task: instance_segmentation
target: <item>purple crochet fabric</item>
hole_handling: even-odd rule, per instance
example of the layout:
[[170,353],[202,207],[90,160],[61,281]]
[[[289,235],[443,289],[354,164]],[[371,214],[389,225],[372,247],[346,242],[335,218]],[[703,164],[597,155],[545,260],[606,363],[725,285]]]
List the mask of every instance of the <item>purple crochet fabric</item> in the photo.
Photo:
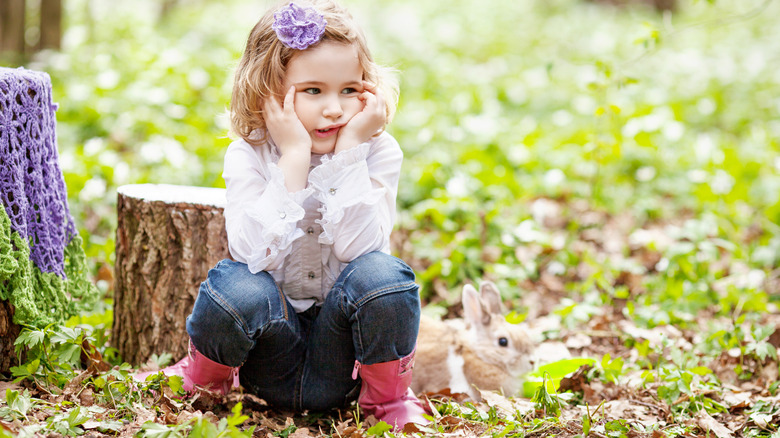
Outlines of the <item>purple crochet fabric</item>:
[[272,26],[280,41],[287,46],[294,49],[303,50],[318,42],[324,33],[327,23],[324,19],[323,15],[318,12],[312,6],[305,7],[301,7],[291,2],[289,5],[281,9],[274,14],[274,22]]
[[42,272],[53,272],[64,278],[64,250],[76,231],[67,203],[67,193],[63,177],[59,167],[55,128],[56,124],[55,111],[57,107],[52,101],[50,76],[46,73],[22,69],[0,68],[0,170],[0,185],[2,202],[11,221],[11,228],[27,240],[31,238],[31,259]]

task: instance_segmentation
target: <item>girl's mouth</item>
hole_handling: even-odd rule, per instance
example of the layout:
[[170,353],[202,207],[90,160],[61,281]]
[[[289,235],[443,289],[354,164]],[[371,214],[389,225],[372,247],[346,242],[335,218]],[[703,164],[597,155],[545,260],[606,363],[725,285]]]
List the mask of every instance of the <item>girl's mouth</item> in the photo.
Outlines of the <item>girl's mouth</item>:
[[315,135],[320,138],[325,138],[335,134],[338,132],[341,126],[333,126],[328,128],[315,130]]

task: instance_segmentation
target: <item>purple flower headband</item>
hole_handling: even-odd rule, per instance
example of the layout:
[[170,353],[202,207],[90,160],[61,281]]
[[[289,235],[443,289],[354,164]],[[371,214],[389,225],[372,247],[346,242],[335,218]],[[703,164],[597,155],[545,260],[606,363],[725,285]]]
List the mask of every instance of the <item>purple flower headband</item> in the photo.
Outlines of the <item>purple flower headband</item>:
[[280,41],[288,47],[299,50],[303,50],[319,41],[324,33],[327,22],[324,20],[324,16],[318,12],[312,7],[301,7],[292,2],[287,6],[274,13],[274,22],[272,27]]

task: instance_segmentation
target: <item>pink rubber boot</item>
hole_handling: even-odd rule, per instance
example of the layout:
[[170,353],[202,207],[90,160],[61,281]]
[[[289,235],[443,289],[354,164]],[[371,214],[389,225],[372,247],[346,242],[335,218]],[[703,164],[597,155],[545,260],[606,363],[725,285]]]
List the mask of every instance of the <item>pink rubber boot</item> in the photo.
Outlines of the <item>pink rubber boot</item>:
[[[219,392],[225,395],[234,387],[238,387],[238,367],[231,367],[217,363],[207,358],[195,349],[191,341],[188,355],[175,364],[161,370],[167,376],[177,375],[183,377],[183,388],[188,394],[192,394],[197,386],[212,391]],[[160,371],[148,371],[133,375],[134,380],[142,382],[150,375],[155,374]]]
[[362,382],[358,403],[366,416],[373,415],[378,419],[394,426],[396,430],[402,430],[407,423],[414,423],[424,425],[431,422],[422,416],[426,412],[420,402],[409,387],[412,379],[412,370],[414,363],[414,351],[408,355],[398,360],[370,365],[359,364],[356,360],[352,378],[356,379],[359,371]]

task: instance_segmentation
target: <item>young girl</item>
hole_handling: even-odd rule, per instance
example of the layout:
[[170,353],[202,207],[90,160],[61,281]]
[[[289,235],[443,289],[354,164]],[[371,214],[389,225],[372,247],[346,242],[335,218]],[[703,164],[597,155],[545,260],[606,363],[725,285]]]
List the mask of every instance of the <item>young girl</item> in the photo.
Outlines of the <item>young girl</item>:
[[409,388],[419,321],[420,302],[412,268],[389,254],[402,154],[399,144],[383,129],[393,115],[398,91],[383,69],[373,62],[362,33],[347,11],[328,0],[315,0],[308,4],[293,3],[272,9],[253,27],[235,76],[231,108],[232,131],[239,137],[226,151],[223,177],[227,188],[226,224],[232,260],[223,260],[207,274],[186,325],[190,340],[190,355],[163,372],[184,376],[185,390],[192,391],[195,385],[228,392],[237,374],[244,388],[276,406],[295,409],[324,410],[345,405],[356,398],[363,411],[400,428],[409,422],[426,423],[422,406]]

